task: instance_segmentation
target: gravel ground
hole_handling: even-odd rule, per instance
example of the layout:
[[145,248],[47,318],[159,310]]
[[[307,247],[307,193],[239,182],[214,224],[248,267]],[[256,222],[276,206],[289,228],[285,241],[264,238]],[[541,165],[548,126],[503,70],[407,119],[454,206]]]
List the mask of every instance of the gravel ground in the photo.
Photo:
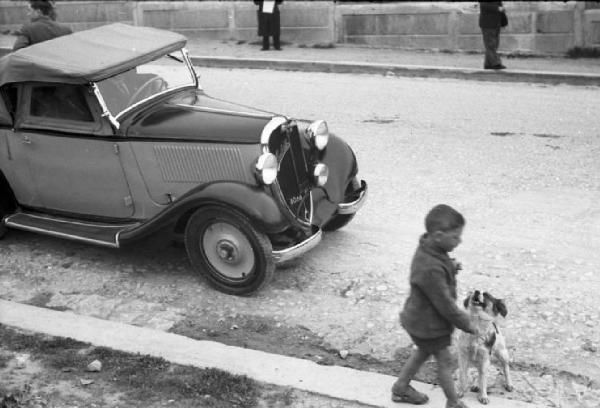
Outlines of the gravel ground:
[[[345,137],[356,150],[362,176],[370,182],[370,200],[348,228],[326,236],[321,246],[299,261],[278,271],[272,284],[253,298],[233,298],[217,293],[192,274],[182,248],[156,249],[149,243],[116,251],[12,231],[0,245],[0,297],[166,330],[189,319],[209,332],[235,331],[248,318],[269,318],[274,327],[289,328],[297,343],[288,352],[295,352],[303,342],[325,342],[330,348],[389,362],[397,348],[406,349],[411,343],[396,321],[406,293],[408,263],[422,229],[422,213],[439,201],[455,202],[468,218],[464,244],[456,252],[466,269],[459,275],[461,297],[470,288],[485,289],[507,300],[510,315],[502,324],[514,362],[516,392],[513,397],[548,407],[597,407],[600,379],[598,309],[594,300],[599,290],[598,271],[600,169],[597,162],[600,131],[595,107],[600,104],[597,89],[422,80],[354,75],[335,75],[236,70],[202,70],[202,82],[212,95],[306,118],[326,117],[334,130]],[[491,398],[501,391],[494,385]],[[377,90],[377,104],[373,103],[373,90]]]

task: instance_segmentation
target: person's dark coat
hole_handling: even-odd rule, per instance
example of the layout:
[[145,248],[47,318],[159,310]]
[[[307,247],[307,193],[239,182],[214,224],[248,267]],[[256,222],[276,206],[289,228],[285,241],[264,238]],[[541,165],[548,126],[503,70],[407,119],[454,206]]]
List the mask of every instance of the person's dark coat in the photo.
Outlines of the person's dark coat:
[[449,335],[453,332],[455,327],[468,332],[473,331],[468,314],[459,308],[456,304],[457,295],[456,290],[457,284],[456,279],[457,269],[448,254],[429,244],[423,236],[412,260],[410,278],[410,294],[400,315],[402,325],[410,335],[423,339],[433,339]]
[[496,2],[479,2],[480,9],[479,22],[479,28],[501,28],[501,20],[502,12],[498,9],[503,6],[501,1]]
[[259,0],[254,0],[254,4],[259,5],[259,10],[257,11],[258,19],[258,36],[279,36],[281,27],[280,22],[280,13],[278,7],[284,0],[276,0],[273,11],[272,13],[263,13],[263,1]]
[[67,25],[60,24],[53,20],[48,16],[41,16],[24,25],[16,34],[17,38],[13,46],[13,50],[15,50],[58,37],[72,33],[72,31]]

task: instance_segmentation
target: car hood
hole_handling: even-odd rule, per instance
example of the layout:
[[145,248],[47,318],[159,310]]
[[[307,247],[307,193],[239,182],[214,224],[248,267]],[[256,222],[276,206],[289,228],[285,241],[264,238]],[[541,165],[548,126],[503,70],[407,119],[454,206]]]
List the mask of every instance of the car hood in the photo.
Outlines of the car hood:
[[193,90],[167,98],[143,112],[135,114],[134,118],[126,128],[125,132],[128,137],[217,142],[242,143],[259,143],[262,130],[274,115],[273,113],[233,103],[208,96],[202,90]]

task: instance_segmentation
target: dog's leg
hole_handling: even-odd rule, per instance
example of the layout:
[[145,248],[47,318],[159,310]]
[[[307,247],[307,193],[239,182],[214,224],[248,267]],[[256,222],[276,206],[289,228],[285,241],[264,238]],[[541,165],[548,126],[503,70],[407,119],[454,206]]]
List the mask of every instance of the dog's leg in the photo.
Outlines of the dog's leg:
[[500,362],[504,377],[505,381],[504,388],[509,392],[513,391],[514,387],[511,380],[510,374],[509,361],[510,361],[508,351],[503,343],[501,343],[498,348],[495,349],[495,355],[499,362]]
[[469,359],[468,350],[464,350],[459,348],[458,353],[458,388],[457,393],[460,399],[463,397],[467,390],[468,384],[468,377]]
[[477,366],[478,372],[478,386],[479,390],[478,401],[484,404],[489,404],[489,399],[487,393],[487,375],[490,363],[489,355],[483,356],[479,356],[478,361],[479,362]]

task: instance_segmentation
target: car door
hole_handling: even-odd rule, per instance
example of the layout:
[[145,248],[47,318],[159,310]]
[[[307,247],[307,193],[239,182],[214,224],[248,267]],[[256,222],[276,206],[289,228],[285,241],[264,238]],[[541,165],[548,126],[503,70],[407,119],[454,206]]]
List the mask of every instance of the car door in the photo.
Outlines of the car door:
[[91,96],[86,86],[48,83],[33,83],[25,85],[17,117],[17,126],[10,138],[10,149],[15,158],[27,162],[35,194],[30,194],[28,203],[21,203],[31,207],[71,214],[85,215],[107,218],[127,218],[133,215],[134,208],[120,158],[117,137],[105,131],[99,108],[94,108]]

